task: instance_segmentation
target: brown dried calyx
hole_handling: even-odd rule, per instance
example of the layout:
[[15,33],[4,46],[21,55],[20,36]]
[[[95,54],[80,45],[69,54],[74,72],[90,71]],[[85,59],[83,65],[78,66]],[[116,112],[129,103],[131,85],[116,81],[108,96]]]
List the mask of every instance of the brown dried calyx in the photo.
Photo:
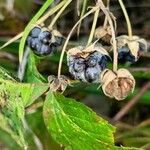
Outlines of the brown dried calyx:
[[103,46],[99,44],[96,44],[97,40],[96,42],[87,47],[81,46],[76,47],[72,48],[69,50],[68,49],[67,55],[70,56],[76,56],[84,58],[88,57],[90,54],[96,51],[101,53],[102,54],[107,56],[110,57],[109,54],[105,48],[103,48]]
[[105,95],[111,98],[115,98],[117,100],[121,100],[125,99],[128,95],[134,91],[135,85],[135,80],[131,73],[127,70],[122,68],[123,69],[119,69],[115,74],[112,70],[109,70],[107,69],[102,72],[101,77],[102,89]]
[[54,92],[58,91],[63,92],[65,91],[68,85],[70,85],[70,80],[65,76],[61,75],[60,78],[56,78],[56,77],[52,75],[48,77],[49,84],[50,90]]
[[95,30],[95,38],[100,39],[105,43],[108,44],[110,44],[111,38],[112,37],[111,30],[110,26],[105,26],[107,27],[101,26],[99,27]]
[[132,39],[128,38],[130,37],[126,35],[121,35],[123,36],[120,36],[116,38],[117,42],[117,46],[119,50],[120,49],[127,46],[132,55],[134,56],[136,61],[137,61],[139,57],[143,52],[147,52],[147,46],[148,48],[147,43],[148,42],[144,39],[137,36],[132,36]]

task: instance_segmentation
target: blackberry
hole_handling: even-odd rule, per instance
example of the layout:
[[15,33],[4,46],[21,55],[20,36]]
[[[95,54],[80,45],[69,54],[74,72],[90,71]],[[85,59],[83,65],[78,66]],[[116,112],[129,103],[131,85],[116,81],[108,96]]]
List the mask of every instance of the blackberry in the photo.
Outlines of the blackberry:
[[40,49],[40,48],[42,44],[39,40],[38,38],[32,38],[31,41],[30,45],[31,44],[30,46],[33,50]]
[[41,28],[37,27],[34,27],[29,34],[29,36],[31,36],[33,38],[37,38],[41,32]]
[[102,70],[106,69],[108,60],[110,59],[107,55],[103,55],[105,56],[102,56],[98,63],[101,67]]
[[142,52],[146,50],[147,48],[145,44],[141,42],[139,42],[139,51],[143,51]]
[[26,42],[29,47],[31,46],[32,37],[30,36],[28,36]]
[[73,64],[74,71],[80,73],[78,72],[82,72],[85,68],[85,63],[83,58],[76,58],[74,61],[74,66]]
[[88,67],[93,67],[97,65],[98,61],[98,56],[97,58],[96,53],[91,54],[88,58],[87,56],[86,63]]
[[52,36],[50,32],[48,31],[44,31],[40,33],[38,37],[41,42],[45,44],[49,44],[51,39],[51,35]]
[[72,56],[70,57],[69,57],[68,61],[69,71],[74,78],[81,81],[86,82],[87,82],[85,78],[85,74],[84,71],[85,73],[85,68],[84,59],[82,58],[80,58]]
[[130,39],[130,37],[126,35],[121,35],[123,36],[120,36],[116,38],[117,40],[118,54],[118,58],[120,62],[129,62],[133,63],[137,61],[141,55],[145,52],[147,52],[147,42],[146,40],[141,38],[137,36],[132,36],[132,39]]
[[40,47],[36,49],[38,50],[34,51],[37,55],[41,56],[42,55],[43,56],[51,54],[53,50],[53,48],[48,45],[44,44],[42,44],[41,47]]
[[98,63],[101,67],[103,71],[106,67],[107,62],[109,59],[110,58],[106,55],[103,55],[99,52],[95,52],[92,54],[88,57],[87,56],[87,61],[86,62],[88,67],[93,67],[97,65]]
[[131,53],[127,45],[119,49],[118,50],[118,58],[120,63],[124,63],[129,62],[133,63],[137,61],[136,60],[135,58]]
[[96,67],[89,67],[86,69],[85,76],[88,82],[94,82],[94,83],[98,82],[100,78],[100,74],[102,70],[101,69],[99,65],[94,66]]
[[106,67],[108,59],[106,58],[109,56],[104,55],[99,52],[95,52],[91,54],[88,57],[84,58],[77,56],[71,56],[71,54],[68,58],[68,61],[69,71],[74,78],[78,80],[80,80],[84,82],[89,82],[96,83],[98,82],[100,78],[100,74]]
[[39,27],[34,27],[29,34],[28,38],[27,39],[26,43],[36,55],[43,56],[45,56],[53,53],[54,52],[56,48],[62,44],[62,40],[63,40],[62,36],[57,30],[53,30],[50,32],[47,28],[46,31],[44,26],[42,29]]

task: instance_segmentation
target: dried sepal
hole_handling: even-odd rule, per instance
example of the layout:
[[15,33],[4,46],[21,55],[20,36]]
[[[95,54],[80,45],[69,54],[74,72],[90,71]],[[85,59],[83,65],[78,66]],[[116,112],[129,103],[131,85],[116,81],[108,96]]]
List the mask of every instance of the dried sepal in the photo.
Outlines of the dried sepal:
[[106,51],[108,50],[104,50],[106,49],[101,46],[103,45],[97,44],[96,45],[97,40],[96,42],[87,47],[81,46],[75,47],[68,50],[67,55],[68,56],[76,56],[84,58],[88,57],[91,53],[96,52],[96,51],[101,53],[102,54],[107,56],[110,57],[108,52]]
[[48,78],[50,90],[56,92],[54,91],[59,91],[64,92],[66,89],[69,84],[70,86],[70,80],[65,76],[61,75],[60,78],[56,78],[56,77],[52,75],[53,76],[49,76]]
[[99,27],[95,30],[95,38],[100,39],[105,42],[108,43],[110,43],[111,38],[112,34],[111,35],[111,30],[110,26],[106,26],[106,27],[101,26]]
[[82,48],[83,49],[85,48],[82,46],[77,46],[79,47],[74,47],[68,50],[67,52],[67,56],[76,56],[74,55],[78,56],[79,55],[80,56],[82,52]]
[[119,69],[116,73],[111,70],[107,70],[109,69],[106,70],[105,69],[101,75],[101,80],[100,78],[102,85],[102,89],[105,95],[111,98],[115,98],[117,100],[121,100],[125,99],[128,95],[134,91],[135,85],[135,80],[131,73],[128,70],[124,69]]
[[52,42],[54,46],[55,44],[56,48],[57,46],[61,46],[63,42],[64,37],[62,35],[60,32],[54,29],[52,30],[51,31],[52,36],[51,40],[51,44]]
[[57,30],[54,29],[51,31],[52,35],[59,37],[63,37],[61,33]]
[[118,49],[120,49],[127,46],[128,47],[131,54],[135,57],[135,60],[136,62],[139,57],[139,54],[140,56],[142,52],[146,52],[147,50],[147,46],[148,48],[146,40],[141,38],[137,36],[133,36],[131,41],[131,38],[130,40],[129,36],[125,35],[121,35],[123,36],[120,36],[116,38],[117,40],[117,45]]

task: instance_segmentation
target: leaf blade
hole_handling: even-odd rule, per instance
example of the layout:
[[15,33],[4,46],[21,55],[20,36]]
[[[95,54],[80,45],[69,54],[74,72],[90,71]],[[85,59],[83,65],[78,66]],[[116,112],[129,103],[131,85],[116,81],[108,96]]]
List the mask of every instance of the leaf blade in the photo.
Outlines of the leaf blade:
[[[91,150],[91,148],[95,149],[106,148],[114,147],[114,138],[113,140],[114,127],[109,124],[103,119],[97,116],[93,111],[82,104],[75,101],[71,99],[65,98],[60,94],[51,92],[47,95],[43,110],[43,114],[45,122],[49,131],[57,142],[66,146],[66,148],[77,149],[81,150],[80,149],[84,146],[86,150]],[[71,107],[70,110],[67,109]],[[66,107],[67,104],[69,107]],[[76,108],[80,108],[80,110],[78,109]]]

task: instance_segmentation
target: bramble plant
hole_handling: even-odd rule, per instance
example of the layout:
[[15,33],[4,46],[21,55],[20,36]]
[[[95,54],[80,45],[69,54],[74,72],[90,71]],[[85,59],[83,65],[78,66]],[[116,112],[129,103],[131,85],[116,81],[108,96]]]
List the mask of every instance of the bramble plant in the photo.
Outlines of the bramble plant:
[[[55,141],[67,150],[116,150],[120,149],[133,150],[137,148],[117,146],[115,144],[114,137],[115,127],[99,116],[85,105],[70,98],[66,98],[63,94],[68,86],[74,86],[75,83],[80,82],[84,82],[89,84],[96,83],[101,87],[104,94],[109,97],[120,101],[125,99],[128,95],[134,91],[135,85],[135,80],[131,73],[125,68],[118,68],[118,62],[126,62],[135,63],[142,54],[142,53],[147,51],[147,42],[141,38],[132,34],[132,29],[128,14],[122,1],[123,0],[118,0],[119,3],[122,9],[127,23],[128,35],[123,35],[116,37],[117,24],[115,16],[110,10],[110,1],[107,0],[107,4],[104,4],[102,0],[97,0],[94,6],[87,6],[87,1],[85,0],[81,1],[82,10],[79,19],[73,27],[66,38],[55,27],[55,23],[57,22],[61,15],[74,0],[63,0],[52,8],[50,7],[54,0],[47,0],[38,12],[27,25],[24,31],[0,47],[0,49],[5,47],[20,38],[21,38],[19,48],[19,67],[18,78],[12,77],[4,68],[0,67],[0,118],[1,122],[0,127],[0,132],[6,132],[6,137],[12,140],[12,144],[8,144],[9,149],[29,149],[28,136],[36,143],[34,132],[29,127],[25,118],[26,109],[31,107],[35,104],[40,104],[43,108],[43,117],[45,125],[49,133]],[[58,48],[62,49],[59,61],[58,72],[57,76],[51,75],[47,78],[38,72],[36,65],[36,61],[47,56],[52,56],[57,52]],[[94,14],[92,25],[88,40],[86,44],[68,48],[68,43],[73,33],[77,28],[77,33],[80,37],[80,28],[83,20],[87,18],[90,14]],[[70,78],[61,74],[62,67],[65,53],[66,53],[68,70],[72,78]],[[105,15],[104,24],[99,26],[97,22],[101,12]],[[49,26],[47,26],[43,23],[51,16],[54,16]],[[36,100],[41,96],[45,97],[44,103]],[[108,64],[112,61],[113,67],[108,69]],[[111,54],[113,51],[113,58],[111,58]],[[26,78],[26,83],[22,82]],[[7,142],[5,138],[2,141]],[[87,12],[85,8],[89,8]],[[29,66],[25,66],[27,62]]]

